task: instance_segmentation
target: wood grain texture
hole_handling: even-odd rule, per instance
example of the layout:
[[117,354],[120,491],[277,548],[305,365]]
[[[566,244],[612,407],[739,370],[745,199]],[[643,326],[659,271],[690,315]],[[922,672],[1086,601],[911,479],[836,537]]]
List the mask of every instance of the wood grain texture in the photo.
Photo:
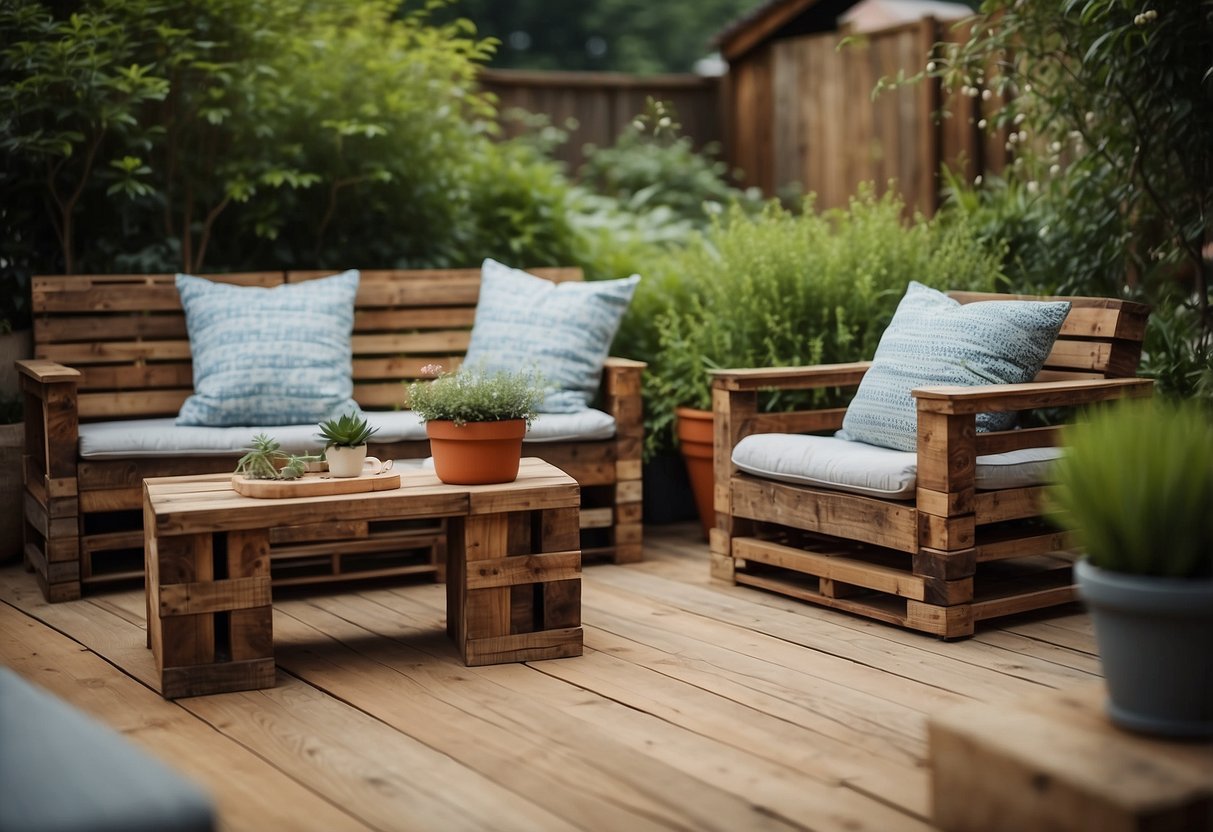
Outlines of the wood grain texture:
[[928,727],[932,771],[933,819],[941,829],[955,832],[1045,829],[1141,830],[1208,829],[1213,809],[1213,743],[1182,744],[1130,734],[1111,725],[1104,714],[1103,691],[1099,688],[1085,688],[1073,691],[1037,695],[1011,707],[995,709],[977,703],[944,711],[932,718]]

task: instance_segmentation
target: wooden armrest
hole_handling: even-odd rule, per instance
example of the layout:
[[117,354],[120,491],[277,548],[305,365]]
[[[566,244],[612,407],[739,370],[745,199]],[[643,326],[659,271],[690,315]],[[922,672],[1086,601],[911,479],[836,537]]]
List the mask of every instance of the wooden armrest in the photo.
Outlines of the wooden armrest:
[[725,369],[708,371],[713,378],[713,388],[732,391],[751,391],[765,389],[807,389],[825,387],[858,385],[863,376],[870,367],[872,363],[866,361],[839,364],[792,367],[752,369]]
[[647,363],[639,361],[618,357],[607,357],[604,364],[604,368],[610,370],[642,370],[647,367]]
[[1153,380],[1138,378],[1122,378],[1028,383],[1016,385],[991,385],[972,387],[946,386],[916,388],[910,392],[917,400],[918,411],[946,414],[969,414],[981,412],[1019,410],[1043,407],[1072,406],[1125,397],[1143,397],[1152,395]]
[[72,382],[78,380],[81,375],[79,371],[52,361],[41,359],[29,359],[15,361],[18,371],[36,381],[41,383]]

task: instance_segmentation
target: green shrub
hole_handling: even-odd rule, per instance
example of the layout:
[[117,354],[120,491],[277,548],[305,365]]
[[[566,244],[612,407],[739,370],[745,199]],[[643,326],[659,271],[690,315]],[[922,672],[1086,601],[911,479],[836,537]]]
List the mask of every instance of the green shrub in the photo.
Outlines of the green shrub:
[[613,146],[602,148],[587,144],[585,162],[579,172],[579,180],[599,193],[615,198],[635,213],[642,214],[657,208],[667,209],[676,218],[704,228],[716,214],[733,204],[739,204],[752,214],[760,209],[763,201],[757,189],[742,190],[732,184],[732,177],[725,163],[715,158],[720,148],[713,144],[697,152],[690,138],[678,135],[680,127],[669,105],[649,98],[646,109],[619,136]]
[[[709,369],[790,366],[869,359],[910,280],[941,288],[993,290],[999,276],[1000,249],[980,244],[966,223],[904,222],[902,202],[892,194],[879,198],[866,186],[846,210],[814,212],[811,201],[800,215],[772,203],[756,218],[735,209],[684,248],[660,257],[640,285],[618,342],[620,353],[649,361],[645,390],[646,427],[650,454],[669,442],[676,406],[710,407]],[[805,399],[787,398],[765,402],[772,410],[803,404]],[[813,404],[824,405],[833,397],[828,390],[809,395]]]
[[1208,382],[1213,355],[1213,262],[1208,255],[1213,239],[1213,108],[1209,107],[1211,68],[1210,6],[1202,0],[1137,5],[1120,0],[1073,0],[1063,3],[1026,3],[1009,0],[985,0],[965,42],[940,46],[940,56],[927,67],[951,90],[958,88],[972,96],[991,90],[1005,102],[988,115],[989,126],[1003,132],[1014,155],[1004,185],[956,188],[951,209],[1006,223],[1000,232],[1009,241],[1008,277],[1016,290],[1126,297],[1152,305],[1144,369],[1157,377],[1162,394],[1213,396]]

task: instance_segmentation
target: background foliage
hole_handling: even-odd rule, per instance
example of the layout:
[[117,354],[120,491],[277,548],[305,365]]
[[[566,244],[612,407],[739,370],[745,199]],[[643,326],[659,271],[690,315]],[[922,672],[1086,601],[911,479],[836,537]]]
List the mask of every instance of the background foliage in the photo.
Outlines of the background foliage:
[[1156,4],[1111,0],[1067,0],[1057,3],[1021,3],[1010,0],[986,0],[967,42],[950,48],[933,69],[951,88],[988,89],[1006,102],[990,127],[1010,130],[1017,158],[1003,181],[987,182],[978,188],[953,182],[953,208],[966,215],[990,236],[1009,239],[1007,274],[1017,289],[1127,297],[1151,303],[1153,309],[1143,365],[1165,393],[1213,398],[1213,314],[1210,309],[1213,244],[1213,1],[1187,0]]
[[592,70],[640,73],[689,72],[696,61],[713,51],[709,41],[732,20],[761,4],[762,0],[604,0],[572,3],[547,0],[458,0],[447,14],[458,14],[475,20],[482,33],[500,39],[503,44],[492,62],[493,67],[551,70]]
[[[646,436],[650,453],[668,445],[676,406],[710,407],[709,370],[717,368],[791,366],[869,359],[910,280],[941,288],[993,290],[1000,277],[1001,248],[979,244],[969,224],[953,220],[904,222],[904,205],[893,193],[877,198],[867,185],[845,210],[815,211],[810,198],[803,211],[796,214],[772,202],[757,216],[748,216],[736,206],[683,248],[672,249],[653,263],[638,289],[618,343],[621,354],[643,357],[650,362],[645,380]],[[830,403],[829,391],[813,391],[811,402],[820,407]],[[800,399],[766,401],[765,406],[777,409],[803,403]]]

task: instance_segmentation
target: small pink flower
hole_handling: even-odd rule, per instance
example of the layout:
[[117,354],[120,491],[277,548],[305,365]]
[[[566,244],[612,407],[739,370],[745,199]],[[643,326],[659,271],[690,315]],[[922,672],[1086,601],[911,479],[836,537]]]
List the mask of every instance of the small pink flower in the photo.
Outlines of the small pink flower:
[[441,375],[443,371],[442,365],[433,363],[423,366],[420,370],[421,376],[434,377]]

